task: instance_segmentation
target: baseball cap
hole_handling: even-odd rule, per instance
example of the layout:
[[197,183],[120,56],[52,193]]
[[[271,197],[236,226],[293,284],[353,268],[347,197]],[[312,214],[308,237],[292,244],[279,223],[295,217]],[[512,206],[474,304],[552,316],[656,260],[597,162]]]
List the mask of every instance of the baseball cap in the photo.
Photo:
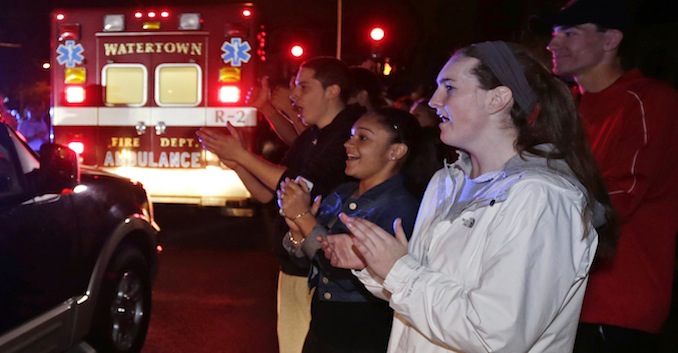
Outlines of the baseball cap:
[[545,23],[551,26],[573,26],[581,24],[590,23],[611,29],[626,30],[631,24],[631,17],[623,0],[571,0],[559,11],[553,14],[542,16],[535,16],[534,19]]

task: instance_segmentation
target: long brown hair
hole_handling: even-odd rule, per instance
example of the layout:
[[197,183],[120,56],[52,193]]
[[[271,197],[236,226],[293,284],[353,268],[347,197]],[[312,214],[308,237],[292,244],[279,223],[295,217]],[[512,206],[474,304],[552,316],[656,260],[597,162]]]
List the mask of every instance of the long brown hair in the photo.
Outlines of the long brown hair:
[[[597,166],[585,134],[576,105],[568,88],[565,84],[528,53],[526,49],[516,44],[507,43],[522,69],[530,87],[537,96],[537,103],[531,112],[525,111],[518,104],[514,104],[511,111],[512,121],[518,132],[516,147],[519,153],[526,152],[549,159],[560,159],[565,160],[579,181],[586,187],[588,195],[587,211],[584,216],[586,222],[590,221],[595,199],[605,207],[606,224],[598,229],[599,241],[596,257],[598,263],[609,260],[614,256],[618,235],[618,220],[616,214],[612,208],[608,193]],[[473,71],[483,89],[492,89],[502,84],[484,61],[477,48],[471,46],[458,50],[455,54],[478,59],[479,63]],[[555,149],[551,151],[539,150],[536,145],[547,143],[554,145]]]

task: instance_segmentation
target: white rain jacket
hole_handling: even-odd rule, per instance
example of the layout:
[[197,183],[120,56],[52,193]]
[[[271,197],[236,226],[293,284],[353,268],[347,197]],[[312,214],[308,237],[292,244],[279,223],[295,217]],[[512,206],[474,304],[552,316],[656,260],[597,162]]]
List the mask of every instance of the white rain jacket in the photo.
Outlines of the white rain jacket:
[[[591,224],[584,224],[582,216],[585,212],[586,192],[563,161],[555,161],[548,166],[545,159],[531,155],[525,160],[518,156],[511,159],[485,190],[478,191],[474,201],[462,209],[455,209],[454,205],[471,166],[467,155],[462,154],[458,162],[447,166],[436,173],[429,184],[417,217],[408,255],[398,260],[383,282],[376,281],[367,270],[353,272],[372,293],[388,300],[396,312],[387,352],[433,353],[442,352],[571,352],[589,271],[597,245],[597,234]],[[593,215],[596,225],[604,223],[603,207],[598,204]]]

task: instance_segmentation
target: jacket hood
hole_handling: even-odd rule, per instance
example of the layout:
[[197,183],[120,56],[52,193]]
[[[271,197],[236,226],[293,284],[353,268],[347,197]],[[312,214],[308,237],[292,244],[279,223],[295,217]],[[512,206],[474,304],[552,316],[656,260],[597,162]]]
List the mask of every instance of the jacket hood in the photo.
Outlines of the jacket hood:
[[[565,160],[561,159],[553,159],[549,160],[531,153],[525,152],[516,155],[507,161],[504,167],[504,172],[507,176],[524,172],[553,173],[562,177],[574,186],[578,188],[586,197],[592,212],[592,223],[595,228],[600,227],[606,223],[605,212],[604,206],[597,200],[590,200],[588,192],[585,186],[581,183]],[[550,144],[543,144],[535,146],[536,149],[547,152],[555,150],[554,146]]]
[[[561,159],[549,159],[527,152],[521,154],[517,154],[508,160],[504,166],[501,176],[496,179],[505,179],[510,176],[522,174],[529,172],[536,173],[555,174],[563,178],[582,192],[587,199],[592,215],[591,221],[594,227],[598,228],[602,226],[606,223],[605,210],[604,206],[597,200],[590,200],[587,189],[578,179],[565,160]],[[459,157],[456,162],[447,166],[448,168],[459,169],[466,175],[470,175],[472,167],[470,157],[465,151],[458,150]],[[487,199],[480,202],[481,206],[490,202],[504,200],[512,182],[505,187],[492,194],[484,195]],[[554,151],[556,147],[551,144],[543,144],[535,146],[535,148],[545,152]],[[453,207],[451,211],[452,214],[456,214],[461,211]]]

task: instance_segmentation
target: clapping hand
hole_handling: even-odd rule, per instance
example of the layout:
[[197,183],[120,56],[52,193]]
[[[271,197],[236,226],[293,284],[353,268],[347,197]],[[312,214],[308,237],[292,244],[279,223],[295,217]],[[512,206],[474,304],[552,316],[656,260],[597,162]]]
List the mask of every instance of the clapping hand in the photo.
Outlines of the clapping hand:
[[[352,233],[355,252],[348,251],[345,243],[346,239],[332,240],[328,237],[321,242],[326,255],[334,266],[348,268],[356,268],[357,261],[355,257],[362,257],[366,265],[377,275],[382,278],[386,277],[397,260],[406,255],[408,242],[403,229],[401,219],[396,219],[394,226],[395,237],[374,223],[363,219],[350,217],[342,213],[340,219]],[[331,250],[328,253],[327,248]]]
[[237,129],[229,123],[227,123],[227,128],[231,134],[229,135],[225,134],[213,128],[203,127],[196,132],[200,142],[204,149],[217,155],[223,163],[233,168],[233,165],[237,165],[239,153],[246,152],[243,140]]
[[263,76],[260,82],[260,86],[255,86],[251,87],[246,96],[246,104],[260,110],[266,105],[270,103],[271,90],[269,84],[269,76]]
[[310,190],[305,183],[297,183],[296,181],[286,177],[280,184],[280,188],[276,192],[279,207],[286,216],[293,218],[302,213],[308,212],[311,205],[311,197]]
[[361,270],[367,267],[365,260],[355,247],[353,237],[349,234],[332,234],[334,235],[320,236],[318,238],[324,252],[325,257],[330,260],[332,266],[340,268]]

